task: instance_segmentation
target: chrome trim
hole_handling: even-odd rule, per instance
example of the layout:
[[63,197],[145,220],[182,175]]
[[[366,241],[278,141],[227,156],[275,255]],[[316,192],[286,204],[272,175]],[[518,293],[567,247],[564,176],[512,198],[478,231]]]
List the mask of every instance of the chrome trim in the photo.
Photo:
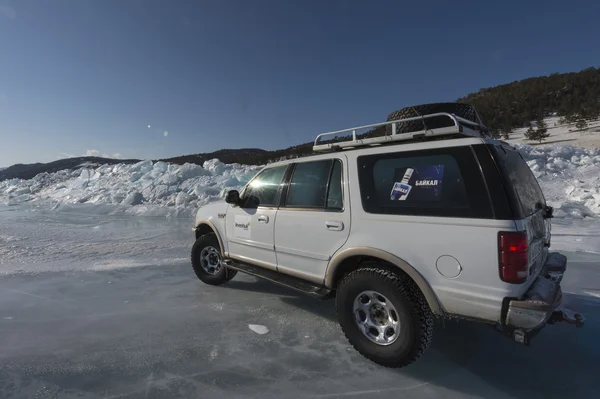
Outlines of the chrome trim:
[[556,253],[550,253],[547,257],[541,273],[535,278],[527,289],[522,298],[512,300],[509,302],[505,321],[507,325],[517,328],[521,328],[527,331],[534,330],[544,325],[550,319],[557,308],[559,308],[562,302],[562,290],[559,284],[566,269],[566,256]]
[[278,210],[299,211],[303,212],[310,211],[316,212],[339,213],[343,213],[344,209],[327,208],[317,207],[311,208],[313,207],[291,207],[283,206],[278,209]]
[[552,314],[552,311],[547,312],[521,308],[516,308],[510,305],[506,317],[507,324],[511,326],[524,329],[528,331],[535,329],[543,325],[549,319]]
[[333,289],[335,272],[339,266],[344,260],[354,256],[367,256],[377,258],[387,262],[399,268],[407,274],[417,285],[425,297],[432,311],[437,314],[443,314],[444,310],[432,288],[417,270],[402,259],[388,252],[379,249],[368,247],[355,247],[345,249],[334,255],[329,264],[326,271],[324,284],[328,288]]
[[[334,148],[340,148],[361,146],[373,144],[380,144],[388,142],[394,142],[406,140],[419,136],[433,136],[465,132],[464,124],[469,126],[466,128],[471,136],[480,137],[485,137],[490,135],[483,134],[488,130],[482,124],[471,121],[447,112],[436,113],[396,120],[366,125],[330,132],[319,134],[315,139],[313,145],[313,151],[325,151]],[[408,122],[418,120],[423,120],[441,116],[446,116],[453,122],[453,126],[431,129],[426,129],[397,134],[395,128],[397,123]],[[364,139],[358,139],[357,130],[372,128],[391,125],[394,134],[390,136],[389,135]],[[352,138],[347,140],[334,143],[320,144],[321,139],[328,136],[336,136],[345,133],[352,133]],[[478,131],[472,129],[480,129]]]

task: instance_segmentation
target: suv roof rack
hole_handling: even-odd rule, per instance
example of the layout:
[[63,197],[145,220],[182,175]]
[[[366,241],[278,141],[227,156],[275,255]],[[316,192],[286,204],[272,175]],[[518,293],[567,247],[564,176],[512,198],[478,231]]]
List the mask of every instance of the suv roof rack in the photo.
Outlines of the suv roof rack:
[[[365,146],[391,144],[398,142],[412,140],[421,140],[429,138],[441,138],[441,136],[450,136],[449,139],[458,134],[473,137],[490,137],[489,130],[482,124],[474,122],[450,113],[440,112],[414,117],[361,126],[330,132],[319,134],[314,141],[313,151],[320,152],[331,150],[348,149]],[[357,130],[374,128],[391,125],[391,133],[381,137],[361,138],[356,134]],[[416,121],[422,121],[422,129],[398,133],[398,124],[404,124]],[[329,143],[320,143],[324,137],[337,135],[352,132],[352,137],[345,140]],[[442,119],[449,118],[450,121],[444,121],[446,125],[452,124],[448,126],[432,128],[427,128],[426,119],[431,119],[433,118]]]

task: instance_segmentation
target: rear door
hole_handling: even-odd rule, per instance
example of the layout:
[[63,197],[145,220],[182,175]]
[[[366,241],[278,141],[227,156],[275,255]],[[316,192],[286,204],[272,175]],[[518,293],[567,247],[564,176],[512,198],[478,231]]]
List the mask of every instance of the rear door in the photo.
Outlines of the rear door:
[[517,228],[522,231],[526,231],[529,243],[528,247],[529,267],[529,279],[533,279],[540,271],[545,259],[550,241],[550,219],[545,217],[546,202],[542,191],[535,177],[526,162],[518,151],[506,145],[494,145],[492,148],[495,159],[505,182],[505,186],[515,215],[518,219]]
[[339,158],[295,163],[289,185],[283,192],[282,204],[277,213],[275,228],[275,249],[277,254],[278,270],[284,273],[322,284],[330,257],[347,241],[350,230],[350,213],[348,197],[344,182],[345,165],[344,158]]

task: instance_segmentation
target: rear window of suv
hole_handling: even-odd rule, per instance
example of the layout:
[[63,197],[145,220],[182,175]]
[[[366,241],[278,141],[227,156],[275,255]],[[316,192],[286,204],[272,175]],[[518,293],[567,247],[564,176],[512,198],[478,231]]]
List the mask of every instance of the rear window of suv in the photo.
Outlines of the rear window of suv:
[[363,208],[367,213],[407,215],[483,218],[493,218],[491,205],[479,167],[469,146],[418,151],[387,153],[358,157],[359,181]]
[[529,216],[541,209],[546,205],[545,199],[542,191],[535,177],[526,162],[518,151],[510,147],[497,145],[492,146],[492,152],[504,180],[513,204],[514,210],[521,219]]

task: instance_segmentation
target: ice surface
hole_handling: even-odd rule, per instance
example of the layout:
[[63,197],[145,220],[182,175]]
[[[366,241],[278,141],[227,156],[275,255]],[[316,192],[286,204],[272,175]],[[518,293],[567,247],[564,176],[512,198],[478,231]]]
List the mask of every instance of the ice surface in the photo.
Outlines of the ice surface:
[[58,211],[81,211],[97,214],[126,214],[150,216],[175,216],[190,217],[199,206],[222,198],[226,190],[241,188],[256,172],[260,167],[235,164],[226,165],[215,159],[204,163],[204,167],[193,164],[176,165],[162,162],[142,161],[132,165],[124,164],[95,166],[91,165],[75,170],[65,170],[54,173],[42,173],[29,180],[13,179],[0,182],[0,204],[15,205],[26,203],[51,208]]
[[[535,338],[531,347],[519,346],[482,323],[454,320],[436,320],[432,346],[416,363],[399,370],[380,367],[362,357],[348,343],[338,324],[334,301],[318,301],[275,284],[240,273],[231,281],[219,287],[203,284],[193,274],[188,256],[194,238],[189,220],[124,216],[103,216],[53,212],[43,208],[32,212],[24,206],[0,207],[0,398],[140,398],[267,399],[332,398],[406,399],[449,398],[464,399],[597,398],[600,321],[600,254],[565,252],[569,267],[562,282],[564,307],[582,313],[587,319],[584,329],[566,325],[548,326]],[[586,245],[599,238],[600,218],[554,220],[552,250],[571,247],[579,240]],[[269,333],[261,336],[249,330],[249,324],[268,326]],[[551,383],[549,376],[558,375],[569,384]]]

